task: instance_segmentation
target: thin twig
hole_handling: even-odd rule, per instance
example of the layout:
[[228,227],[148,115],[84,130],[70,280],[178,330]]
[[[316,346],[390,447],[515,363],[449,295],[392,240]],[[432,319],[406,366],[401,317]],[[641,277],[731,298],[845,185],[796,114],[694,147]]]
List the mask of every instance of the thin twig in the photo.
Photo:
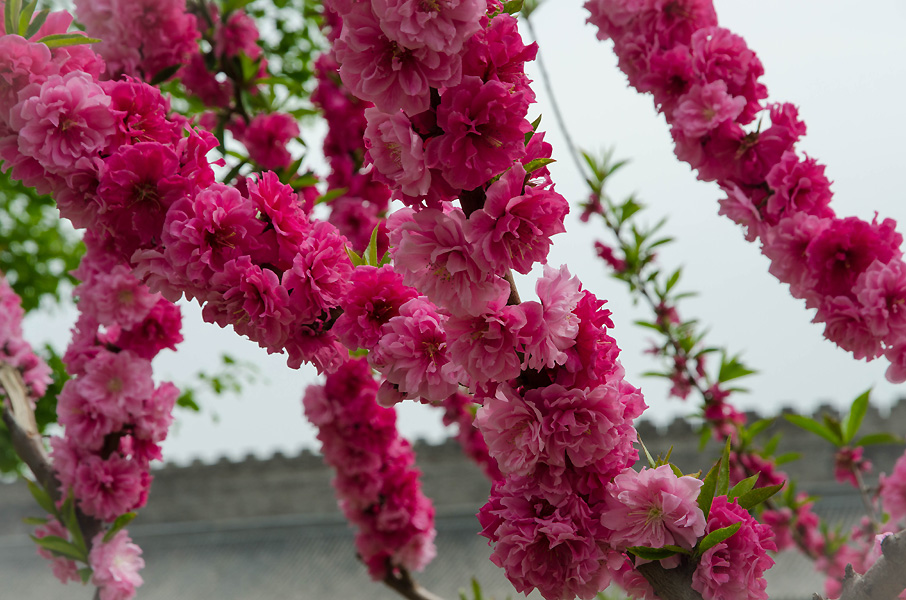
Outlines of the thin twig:
[[415,581],[407,570],[400,568],[398,573],[388,572],[387,575],[382,582],[408,600],[443,600],[443,599],[422,587]]

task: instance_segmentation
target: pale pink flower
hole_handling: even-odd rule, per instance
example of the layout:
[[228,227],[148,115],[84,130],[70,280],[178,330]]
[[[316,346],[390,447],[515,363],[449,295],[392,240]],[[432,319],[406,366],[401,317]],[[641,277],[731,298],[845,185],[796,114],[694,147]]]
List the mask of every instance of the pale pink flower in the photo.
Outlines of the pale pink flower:
[[381,28],[389,38],[398,42],[406,49],[415,49],[425,46],[434,51],[449,54],[458,53],[463,45],[480,27],[479,20],[488,8],[486,2],[482,0],[375,0],[371,3],[380,23]]
[[143,550],[133,543],[126,530],[120,530],[107,542],[103,542],[104,531],[98,533],[92,541],[92,548],[89,554],[89,563],[93,571],[91,580],[92,584],[100,588],[100,600],[129,600],[135,596],[135,589],[143,584],[143,578],[137,573],[146,566],[141,556]]
[[125,420],[136,404],[140,404],[151,395],[153,388],[151,361],[143,359],[128,351],[115,353],[104,350],[84,366],[86,373],[77,380],[78,390],[80,394],[93,403],[105,414]]
[[884,511],[890,515],[891,522],[896,523],[906,517],[906,453],[897,460],[890,475],[882,474],[879,480],[881,488],[880,495]]
[[706,523],[704,515],[698,506],[697,499],[703,481],[689,476],[677,477],[668,464],[652,469],[644,468],[639,472],[629,469],[616,476],[608,486],[600,522],[612,532],[608,542],[617,549],[624,549],[631,546],[643,546],[659,548],[669,544],[691,549],[704,532]]
[[110,109],[110,99],[92,78],[83,72],[73,72],[64,76],[52,75],[42,84],[32,83],[19,93],[20,101],[10,110],[10,125],[18,134],[18,149],[24,156],[33,158],[50,173],[65,174],[75,169],[79,161],[95,157],[107,149],[115,130],[114,114]]

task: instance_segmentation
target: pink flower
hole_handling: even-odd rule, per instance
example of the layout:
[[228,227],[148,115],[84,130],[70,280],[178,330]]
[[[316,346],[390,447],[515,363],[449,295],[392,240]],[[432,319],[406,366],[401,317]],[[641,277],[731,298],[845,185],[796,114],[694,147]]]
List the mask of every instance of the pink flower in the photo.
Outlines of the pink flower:
[[901,260],[892,260],[886,264],[881,261],[875,261],[869,267],[857,280],[853,291],[861,306],[861,313],[873,335],[884,338],[891,345],[906,338],[906,266]]
[[478,257],[488,264],[488,269],[502,274],[511,267],[520,273],[527,274],[536,262],[545,263],[552,235],[564,232],[563,220],[569,209],[566,200],[554,191],[524,185],[526,174],[521,164],[516,164],[487,190],[484,206],[470,215],[466,234],[478,252]]
[[815,277],[809,269],[807,261],[807,250],[812,241],[831,225],[831,219],[817,217],[800,212],[780,221],[777,226],[768,229],[763,237],[762,253],[772,261],[768,271],[781,281],[790,285],[790,293],[797,298],[806,298],[808,306],[816,306],[816,299],[813,290],[815,283]]
[[551,368],[558,364],[563,364],[568,357],[564,351],[574,345],[579,329],[578,319],[573,312],[583,295],[578,278],[572,277],[566,267],[562,265],[558,271],[549,266],[545,266],[543,275],[536,283],[536,290],[541,301],[540,305],[532,301],[522,303],[528,323],[520,333],[525,345],[525,356],[522,368],[539,369],[545,366]]
[[729,218],[736,223],[744,227],[745,231],[745,239],[750,242],[763,235],[765,227],[759,210],[744,190],[734,183],[721,184],[722,189],[728,196],[724,199],[719,200],[720,208],[718,214]]
[[470,38],[480,27],[479,20],[484,14],[487,8],[486,2],[479,0],[447,0],[439,1],[409,0],[375,0],[372,4],[375,14],[379,20],[381,28],[388,37],[407,49],[426,47],[434,51],[452,55],[459,52],[464,42]]
[[821,217],[833,217],[833,212],[828,206],[832,197],[830,183],[824,174],[825,167],[817,163],[815,159],[809,158],[801,161],[795,153],[791,151],[783,154],[781,160],[773,166],[766,176],[766,181],[773,191],[767,200],[764,211],[766,220],[772,225],[776,224],[779,220],[801,211]]
[[369,356],[370,361],[386,378],[388,382],[399,387],[400,392],[410,397],[422,397],[428,400],[440,401],[457,391],[456,372],[450,371],[447,365],[450,361],[446,335],[443,328],[443,321],[433,305],[420,297],[408,301],[399,308],[399,316],[391,318],[382,329],[383,334],[377,346]]
[[843,349],[853,353],[854,358],[872,360],[883,353],[882,342],[881,338],[874,335],[865,317],[864,309],[847,296],[824,297],[812,322],[826,322],[824,337],[833,342]]
[[469,190],[476,188],[502,172],[525,153],[524,137],[531,127],[525,117],[529,101],[524,94],[510,93],[506,85],[497,81],[483,82],[479,77],[465,76],[460,85],[446,90],[437,109],[437,124],[444,134],[429,139],[426,145],[427,165],[441,170],[446,181],[454,188]]
[[262,54],[262,50],[257,44],[259,33],[254,20],[242,10],[234,10],[225,21],[221,19],[216,20],[215,31],[214,49],[216,54],[223,57],[235,57],[242,53],[254,61]]
[[521,372],[520,359],[517,353],[518,332],[526,324],[526,318],[520,306],[504,306],[498,310],[476,317],[465,317],[451,316],[446,323],[451,359],[465,370],[474,385],[486,382],[501,382],[518,377]]
[[126,530],[120,530],[107,542],[103,542],[104,532],[98,533],[92,541],[92,548],[89,554],[89,563],[93,571],[91,580],[92,584],[100,588],[100,600],[129,600],[135,596],[135,589],[143,584],[143,579],[138,573],[145,565],[140,548],[133,543]]
[[418,289],[438,305],[446,308],[455,314],[477,316],[504,304],[509,293],[509,287],[503,279],[482,269],[473,259],[473,249],[465,234],[466,221],[463,212],[457,208],[445,213],[437,209],[427,209],[414,213],[407,209],[396,213],[397,217],[388,224],[392,227],[391,242],[395,246],[391,251],[396,269],[403,277],[404,283]]
[[263,169],[268,170],[277,170],[288,167],[292,162],[292,157],[286,147],[291,140],[299,136],[300,130],[294,118],[290,114],[277,112],[269,114],[259,114],[254,117],[238,138],[246,147],[249,152],[249,157]]
[[101,152],[107,149],[114,131],[114,115],[110,108],[110,99],[98,85],[85,73],[73,72],[64,76],[52,75],[43,84],[33,83],[19,93],[20,101],[10,111],[10,125],[18,134],[18,149],[24,156],[33,158],[50,173],[65,174],[75,169],[79,161],[97,156]]
[[486,81],[494,80],[505,84],[515,94],[524,94],[530,101],[534,101],[534,94],[529,86],[530,82],[524,71],[524,63],[535,59],[538,48],[536,43],[525,45],[519,32],[517,19],[512,15],[501,12],[467,42],[463,55],[463,75],[477,76]]
[[629,469],[616,476],[608,486],[604,509],[601,515],[601,523],[612,532],[608,542],[617,549],[624,549],[631,546],[645,546],[658,548],[667,545],[674,545],[691,549],[704,532],[706,523],[704,515],[698,506],[697,499],[703,481],[689,476],[677,477],[668,464],[654,469],[643,468],[640,472]]
[[372,11],[369,3],[356,3],[350,12],[344,16],[342,33],[334,46],[335,55],[340,65],[340,75],[345,85],[359,98],[372,102],[382,111],[391,113],[401,109],[409,115],[415,115],[428,109],[430,102],[430,89],[456,86],[461,78],[461,58],[457,55],[451,55],[435,51],[427,47],[408,49],[387,37]]
[[398,316],[400,307],[406,302],[418,296],[418,291],[404,285],[400,276],[389,265],[380,268],[364,265],[356,268],[351,275],[349,291],[341,303],[343,312],[338,318],[332,329],[349,348],[374,348],[380,339],[382,326],[392,318]]
[[386,183],[408,196],[422,196],[428,193],[431,181],[431,175],[425,162],[422,138],[413,131],[410,121],[402,111],[391,114],[382,112],[375,108],[369,108],[364,111],[368,122],[365,135],[366,160],[374,165],[376,174]]
[[753,51],[748,48],[743,38],[723,28],[713,26],[702,28],[692,34],[690,45],[694,67],[700,77],[709,82],[723,81],[726,85],[726,92],[731,96],[745,98],[745,104],[739,119],[740,124],[749,123],[761,109],[760,101],[768,96],[766,87],[757,80],[764,72],[762,64]]
[[126,415],[138,404],[151,395],[153,387],[151,362],[126,351],[115,353],[104,350],[84,366],[86,373],[77,380],[79,393],[97,406],[104,414],[126,420]]
[[863,458],[863,447],[853,447],[844,446],[837,451],[835,455],[834,475],[836,480],[841,483],[848,483],[857,489],[860,489],[859,483],[856,476],[857,473],[866,473],[870,471],[872,467],[871,462]]
[[494,484],[489,501],[479,512],[478,517],[483,529],[481,533],[493,547],[491,561],[505,570],[505,574],[518,592],[527,594],[535,588],[548,600],[579,597],[584,600],[589,600],[610,584],[612,575],[611,562],[616,558],[615,554],[601,542],[603,532],[592,510],[579,495],[567,493],[547,494],[530,479],[518,478],[502,484]]
[[[61,583],[65,584],[71,581],[81,581],[78,571],[78,567],[75,561],[60,556],[56,556],[46,549],[38,545],[37,552],[39,556],[51,561],[51,567],[54,575]],[[38,526],[35,530],[34,537],[39,539],[49,536],[61,537],[65,540],[69,540],[70,535],[68,531],[59,521],[51,517],[45,525]]]
[[81,447],[93,451],[100,451],[108,434],[118,431],[122,427],[125,415],[119,408],[107,405],[81,393],[77,380],[72,379],[67,381],[58,397],[57,410],[59,424],[66,428],[67,436]]
[[746,99],[740,96],[732,96],[727,93],[727,84],[722,79],[702,85],[695,85],[684,95],[680,99],[672,114],[673,126],[681,130],[684,135],[690,138],[702,137],[712,129],[723,122],[734,120],[742,111],[746,103]]
[[706,534],[737,523],[742,523],[741,528],[726,540],[705,551],[693,576],[692,587],[703,595],[706,600],[767,600],[763,572],[775,563],[767,554],[768,550],[776,551],[771,532],[767,527],[758,523],[746,510],[741,508],[735,500],[731,503],[727,501],[726,496],[719,496],[713,499],[707,524]]
[[160,298],[154,305],[143,321],[128,329],[121,330],[119,335],[116,339],[116,345],[125,350],[130,351],[141,358],[150,360],[165,348],[175,350],[177,344],[184,340],[180,330],[182,322],[180,308],[168,300]]
[[0,126],[8,120],[9,111],[18,101],[18,92],[31,83],[43,81],[51,74],[56,74],[56,66],[51,61],[51,52],[46,44],[30,42],[17,35],[0,36],[0,102]]
[[482,405],[478,410],[475,417],[475,424],[481,432],[488,444],[488,451],[505,475],[530,475],[544,450],[544,440],[541,432],[542,416],[539,410],[534,404],[527,402],[506,383],[497,386],[494,395],[482,398]]
[[75,479],[73,483],[73,493],[78,500],[79,506],[85,513],[104,521],[111,521],[120,515],[143,506],[145,501],[151,477],[142,465],[135,461],[128,460],[115,453],[105,460],[94,454],[87,455],[79,463],[75,471]]
[[298,322],[309,323],[320,318],[325,311],[339,305],[349,286],[349,280],[353,267],[346,252],[346,239],[330,224],[320,220],[314,225],[307,240],[303,243],[293,261],[292,268],[283,273],[281,282],[290,295],[289,304],[292,312]]
[[858,277],[869,268],[875,260],[887,263],[902,256],[899,248],[902,242],[902,237],[895,229],[896,222],[888,218],[879,224],[876,220],[870,224],[853,217],[842,219],[836,219],[809,244],[806,252],[809,270],[816,281],[816,291],[820,294],[830,296],[849,295]]
[[888,477],[885,473],[880,475],[880,485],[881,489],[880,494],[883,508],[885,512],[889,514],[892,522],[896,523],[906,517],[906,453],[897,460],[891,473]]

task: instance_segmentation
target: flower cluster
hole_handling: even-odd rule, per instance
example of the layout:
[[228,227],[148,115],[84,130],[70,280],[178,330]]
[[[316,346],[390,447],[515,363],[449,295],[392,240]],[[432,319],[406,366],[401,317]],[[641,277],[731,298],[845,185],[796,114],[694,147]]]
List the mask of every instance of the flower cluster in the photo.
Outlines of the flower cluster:
[[422,494],[411,445],[397,434],[395,412],[376,403],[377,384],[367,363],[360,359],[347,361],[326,378],[325,386],[309,386],[303,401],[306,416],[317,428],[325,461],[337,471],[334,484],[343,513],[357,527],[356,546],[373,579],[380,580],[399,569],[420,570],[435,556],[433,519],[434,511],[429,499]]
[[195,16],[187,13],[185,0],[113,0],[109,2],[98,2],[91,0],[75,0],[77,17],[91,35],[101,41],[94,49],[105,57],[108,77],[114,78],[124,75],[133,76],[149,81],[164,70],[182,65],[196,52],[198,35]]
[[[764,70],[758,58],[741,37],[718,25],[711,0],[684,0],[668,5],[655,1],[589,0],[586,4],[601,39],[613,39],[621,67],[637,90],[651,93],[658,108],[670,123],[678,157],[697,169],[699,179],[717,182],[726,194],[719,211],[746,228],[748,241],[760,239],[763,253],[771,260],[770,272],[789,286],[792,294],[817,311],[814,321],[825,324],[824,336],[859,359],[875,359],[883,354],[891,363],[886,376],[892,382],[906,381],[906,270],[899,247],[903,239],[892,220],[866,222],[854,217],[838,218],[829,205],[833,195],[822,165],[812,158],[798,155],[793,147],[806,130],[793,104],[766,105],[767,89],[759,80]],[[758,116],[768,117],[771,125],[751,132],[743,128]]]
[[22,320],[24,312],[21,306],[21,300],[9,284],[4,276],[0,273],[0,362],[8,365],[20,371],[31,401],[43,396],[50,381],[50,369],[46,363],[35,354],[30,344],[23,339]]

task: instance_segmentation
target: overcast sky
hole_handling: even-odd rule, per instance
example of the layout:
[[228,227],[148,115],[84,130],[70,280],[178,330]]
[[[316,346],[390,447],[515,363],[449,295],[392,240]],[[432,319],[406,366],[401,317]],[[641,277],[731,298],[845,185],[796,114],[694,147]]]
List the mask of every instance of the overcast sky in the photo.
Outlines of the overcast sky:
[[[661,265],[668,270],[683,265],[682,290],[701,293],[680,305],[681,314],[709,325],[708,343],[742,353],[745,361],[760,373],[743,381],[752,393],[735,397],[739,406],[769,414],[791,405],[807,412],[823,402],[842,407],[871,386],[877,403],[886,407],[904,391],[884,381],[885,362],[860,363],[822,338],[822,326],[809,323],[813,315],[767,272],[768,263],[733,223],[717,214],[720,191],[715,185],[698,182],[687,165],[677,162],[665,121],[654,112],[651,99],[628,88],[608,42],[598,42],[579,0],[548,0],[533,17],[542,53],[573,138],[580,147],[593,152],[615,147],[616,156],[633,161],[612,182],[609,193],[619,199],[633,192],[649,207],[644,213],[650,222],[668,216],[667,233],[677,239],[660,254]],[[795,102],[809,130],[799,148],[825,164],[835,196],[832,206],[839,215],[871,219],[874,212],[906,224],[906,196],[902,182],[906,128],[901,111],[906,93],[906,4],[898,0],[875,0],[858,5],[838,0],[764,0],[756,4],[727,0],[715,2],[721,24],[744,37],[763,62],[770,100]],[[270,356],[230,331],[202,323],[198,307],[187,305],[183,307],[185,341],[177,354],[167,351],[154,362],[157,379],[186,383],[200,370],[216,372],[222,352],[258,364],[259,376],[240,398],[202,396],[200,416],[177,410],[177,422],[163,448],[168,460],[239,458],[249,452],[264,456],[279,450],[289,454],[314,445],[314,432],[301,415],[300,399],[306,384],[317,380],[313,369],[289,370],[281,356]],[[666,384],[640,374],[659,366],[643,353],[652,337],[631,321],[650,316],[632,304],[623,284],[609,277],[591,249],[595,239],[607,239],[598,227],[579,223],[577,209],[567,222],[568,234],[555,237],[549,264],[567,264],[597,296],[609,300],[628,381],[642,388],[650,408],[648,417],[658,422],[695,412],[696,399],[686,402],[666,398]],[[534,65],[528,66],[539,101],[529,110],[532,119],[540,113],[557,162],[551,168],[558,190],[575,206],[588,193],[568,157]],[[439,440],[444,434],[439,412],[409,403],[400,408],[401,428],[407,435]],[[34,342],[71,326],[71,315],[33,318],[26,327]],[[519,281],[522,298],[534,296],[531,281]]]

